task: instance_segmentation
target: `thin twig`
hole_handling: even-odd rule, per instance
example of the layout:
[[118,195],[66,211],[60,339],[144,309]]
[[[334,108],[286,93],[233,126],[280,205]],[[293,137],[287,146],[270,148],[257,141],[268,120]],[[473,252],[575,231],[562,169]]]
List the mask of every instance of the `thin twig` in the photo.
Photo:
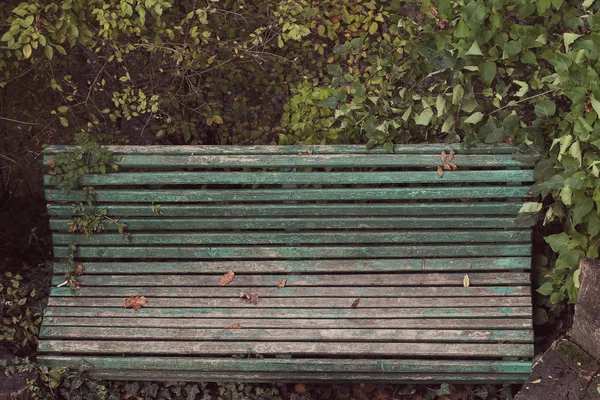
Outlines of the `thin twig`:
[[28,125],[36,125],[38,126],[43,124],[29,122],[12,119],[3,117],[0,117],[0,120],[5,120],[11,122]]
[[487,114],[485,115],[487,116],[491,115],[502,110],[530,100],[547,94],[555,92],[561,89],[558,88],[556,89],[549,90],[517,101],[512,101],[510,102],[506,105],[498,109]]

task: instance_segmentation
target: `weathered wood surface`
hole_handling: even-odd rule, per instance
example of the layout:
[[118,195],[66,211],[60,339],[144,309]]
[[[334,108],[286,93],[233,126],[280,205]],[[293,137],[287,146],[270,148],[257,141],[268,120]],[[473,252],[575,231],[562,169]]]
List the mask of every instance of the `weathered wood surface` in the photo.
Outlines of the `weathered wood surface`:
[[598,360],[600,360],[600,261],[589,259],[583,259],[580,264],[580,289],[578,299],[575,308],[575,313],[572,330],[572,339],[578,344],[587,352]]
[[[253,287],[251,291],[262,299],[269,298],[298,298],[302,299],[318,297],[333,298],[346,298],[367,297],[399,300],[403,298],[424,298],[431,297],[442,300],[447,297],[465,299],[483,297],[490,298],[497,302],[499,297],[523,297],[529,300],[532,287],[526,286],[472,286],[468,288],[460,287],[437,287],[433,286],[415,287],[294,287],[288,286],[285,291],[274,287]],[[50,290],[52,298],[65,297],[71,298],[82,297],[98,297],[102,298],[136,296],[157,297],[170,298],[174,297],[197,298],[234,298],[239,299],[240,287],[204,287],[200,290],[196,287],[113,286],[84,286],[73,293],[70,288],[62,287],[55,287]]]
[[[390,154],[382,146],[368,149],[363,145],[325,145],[303,146],[294,145],[286,146],[266,146],[262,145],[256,146],[247,145],[239,146],[191,146],[169,145],[141,146],[114,145],[105,147],[116,155],[131,154],[208,154],[212,155],[227,154],[281,154],[294,155],[303,154],[307,155],[312,154]],[[495,144],[465,148],[460,144],[430,144],[425,143],[416,145],[395,144],[393,154],[433,154],[438,155],[443,151],[449,153],[452,149],[461,154],[514,154],[518,152],[517,147],[501,144]],[[48,146],[44,151],[45,156],[50,157],[55,154],[75,151],[76,146],[58,146]]]
[[[152,308],[301,308],[350,308],[355,298],[330,298],[326,297],[312,298],[261,298],[257,305],[241,298],[238,294],[237,298],[195,298],[149,297],[149,302],[147,307]],[[379,298],[361,297],[359,304],[353,308],[394,308],[427,307],[436,308],[459,307],[511,307],[520,306],[524,307],[532,305],[530,299],[526,297],[505,297],[501,298],[489,297],[404,298]],[[118,307],[123,305],[123,299],[117,298],[77,297],[73,298],[63,297],[50,298],[48,305],[59,307]]]
[[40,339],[79,339],[83,336],[87,339],[117,339],[125,341],[144,340],[212,341],[311,341],[328,342],[343,341],[366,342],[457,342],[461,343],[496,342],[533,343],[533,331],[497,330],[423,330],[371,329],[303,329],[292,330],[284,329],[190,329],[166,328],[128,328],[106,327],[54,327],[43,327],[40,332]]
[[[358,201],[419,200],[437,200],[466,198],[475,199],[493,198],[498,199],[526,198],[530,190],[524,186],[449,186],[447,187],[389,188],[370,188],[286,189],[226,189],[222,190],[214,189],[197,190],[193,189],[138,189],[134,190],[112,189],[99,189],[95,191],[95,199],[100,202],[114,202],[118,203],[139,202],[181,203],[200,202],[261,202],[296,201]],[[46,200],[58,202],[62,201],[75,202],[84,201],[83,191],[75,190],[67,193],[59,189],[45,189]]]
[[[533,171],[527,170],[452,171],[441,181],[436,171],[426,172],[415,171],[407,172],[393,172],[383,171],[379,173],[365,172],[263,172],[259,173],[251,172],[220,172],[216,171],[206,172],[127,172],[102,175],[92,174],[84,176],[81,183],[85,185],[101,186],[114,185],[192,185],[215,184],[242,185],[304,184],[345,185],[369,184],[448,183],[516,183],[533,182]],[[54,186],[55,182],[52,176],[46,175],[43,183],[48,186]]]
[[219,342],[181,341],[149,341],[77,340],[46,340],[39,343],[39,351],[43,353],[48,352],[57,352],[63,354],[100,353],[109,354],[171,355],[192,355],[196,354],[215,355],[246,354],[279,355],[277,354],[304,355],[351,355],[358,356],[367,354],[373,356],[419,356],[472,357],[533,357],[533,348],[531,344],[441,343],[374,343],[352,342],[270,342],[248,341],[238,342],[228,341],[226,346],[220,346]]
[[[241,288],[250,287],[276,287],[282,280],[286,279],[286,287],[313,286],[335,286],[339,287],[360,286],[463,286],[464,273],[428,273],[424,274],[414,273],[391,274],[387,275],[375,274],[358,274],[328,275],[323,274],[305,275],[237,275],[228,286]],[[220,275],[91,275],[83,275],[79,279],[83,286],[196,286],[200,287],[211,286],[219,286]],[[503,272],[493,273],[474,272],[469,274],[471,286],[486,285],[530,285],[530,273]],[[62,276],[53,276],[52,285],[57,285],[63,282]]]
[[517,329],[533,330],[532,319],[528,318],[459,318],[370,318],[366,319],[354,318],[338,318],[326,319],[304,318],[282,319],[268,318],[263,319],[239,318],[232,319],[226,318],[159,318],[143,315],[138,317],[133,313],[122,313],[122,317],[106,317],[60,316],[45,315],[44,326],[66,326],[81,327],[88,326],[111,327],[140,327],[153,328],[157,326],[168,328],[223,328],[237,323],[246,328],[318,329],[336,329],[343,327],[350,329],[359,329],[367,327],[371,329]]
[[523,361],[477,360],[456,360],[374,359],[333,359],[321,358],[299,359],[265,358],[246,359],[234,358],[204,358],[201,366],[195,359],[186,357],[121,357],[117,359],[108,357],[88,356],[84,358],[48,355],[39,357],[46,364],[52,366],[75,366],[84,360],[100,370],[107,370],[121,368],[125,371],[141,370],[188,371],[196,371],[200,370],[208,372],[234,371],[263,372],[284,372],[288,371],[307,372],[340,372],[363,373],[435,373],[448,374],[460,372],[466,374],[478,373],[519,374],[528,374],[532,363]]
[[476,230],[466,231],[454,230],[451,235],[443,231],[392,231],[388,232],[374,231],[334,232],[293,232],[288,233],[274,232],[237,232],[229,233],[211,232],[203,233],[191,232],[162,235],[154,233],[138,233],[129,237],[126,244],[121,234],[99,234],[91,236],[55,233],[53,237],[54,244],[71,244],[102,246],[113,245],[214,245],[224,244],[239,245],[284,244],[296,245],[305,244],[330,244],[363,243],[367,244],[378,243],[475,243],[490,243],[529,242],[531,238],[531,232],[527,230],[508,230],[486,231]]
[[[155,218],[123,218],[119,222],[126,223],[128,232],[147,230],[154,231],[165,231],[192,230],[196,231],[211,230],[263,230],[267,229],[314,230],[348,229],[352,230],[371,229],[480,229],[484,228],[495,229],[516,227],[514,217],[460,217],[438,217],[404,218],[400,217],[336,218],[222,218],[199,219],[194,218],[178,219],[165,217]],[[50,228],[55,231],[67,231],[69,219],[51,219]],[[106,231],[116,231],[117,227],[113,224],[107,224]],[[234,208],[238,205],[229,205],[230,208]]]
[[459,373],[443,374],[432,373],[428,374],[401,374],[381,372],[377,373],[314,373],[282,372],[268,373],[262,372],[258,373],[240,372],[202,372],[194,371],[188,372],[140,371],[95,370],[88,373],[91,378],[107,380],[143,380],[154,379],[158,376],[167,381],[194,381],[211,382],[215,381],[232,382],[250,382],[254,383],[269,382],[288,382],[295,383],[299,382],[314,383],[364,382],[395,383],[401,382],[410,383],[436,383],[459,382],[466,384],[491,382],[508,384],[515,383],[520,383],[528,376],[524,374],[503,374],[493,373],[463,374]]
[[[313,217],[334,216],[338,217],[349,216],[363,217],[380,216],[390,217],[401,216],[417,216],[421,218],[429,216],[468,216],[467,220],[483,215],[500,224],[486,226],[499,228],[504,226],[504,220],[512,220],[521,207],[522,203],[510,202],[465,202],[453,203],[444,203],[374,203],[366,204],[362,203],[314,204],[236,204],[234,208],[229,204],[222,205],[216,204],[179,204],[160,208],[164,215],[161,219],[167,219],[171,217],[264,217]],[[101,206],[111,215],[125,217],[147,217],[156,218],[156,214],[146,205],[124,204],[108,204]],[[73,214],[73,207],[69,205],[50,203],[48,207],[49,215],[53,217],[65,217],[69,218],[73,215],[81,215],[82,213]],[[512,217],[499,220],[494,218],[501,215]],[[455,222],[459,224],[464,217],[454,217]],[[92,208],[85,206],[83,211],[90,212]],[[441,223],[451,218],[447,218],[440,221]],[[481,221],[484,219],[476,218]]]
[[45,315],[50,316],[114,317],[194,318],[282,318],[286,319],[305,318],[322,319],[355,318],[359,319],[380,318],[473,318],[481,317],[492,318],[527,318],[531,316],[531,306],[525,307],[485,307],[425,308],[397,308],[369,309],[349,308],[343,309],[269,308],[265,309],[255,308],[242,309],[234,308],[144,308],[137,310],[125,309],[121,307],[104,307],[100,308],[78,307],[47,307]]
[[[122,154],[117,164],[124,168],[262,168],[302,167],[307,168],[325,167],[334,168],[397,168],[401,167],[433,169],[440,164],[440,154],[391,154],[313,154],[300,155],[258,154],[222,155],[160,154]],[[458,154],[453,161],[460,167],[475,167],[479,168],[502,167],[523,167],[529,165],[514,159],[512,154],[467,155]],[[44,164],[49,166],[51,157],[44,156]]]
[[[85,175],[79,184],[96,186],[97,209],[85,208],[86,212],[104,209],[127,225],[128,241],[117,233],[115,224],[107,224],[105,232],[88,237],[68,231],[68,221],[73,217],[71,203],[81,201],[81,190],[63,193],[49,174],[44,179],[56,258],[66,257],[68,244],[77,243],[76,259],[84,265],[80,290],[73,295],[68,287],[55,287],[64,282],[65,265],[57,261],[51,294],[41,330],[40,360],[49,365],[73,362],[83,357],[95,366],[91,376],[114,379],[237,380],[264,381],[281,380],[478,381],[519,382],[526,378],[533,349],[530,280],[531,251],[530,232],[513,221],[533,179],[532,162],[515,160],[515,147],[487,146],[465,150],[454,146],[457,171],[446,171],[441,179],[437,173],[441,151],[451,152],[448,145],[395,146],[395,154],[359,146],[205,146],[111,147],[123,172]],[[136,295],[148,298],[148,305],[136,311],[124,308],[124,299]],[[73,149],[59,146],[46,149],[43,162],[49,167],[53,155]],[[219,278],[229,270],[237,272],[231,284],[222,287]],[[256,305],[239,297],[242,291],[260,296]],[[153,213],[151,203],[160,204],[162,215]],[[265,358],[230,358],[258,354]],[[241,329],[224,329],[238,323]],[[501,361],[508,356],[519,361]]]
[[[88,261],[85,265],[85,275],[104,274],[139,274],[144,273],[153,274],[202,274],[211,273],[216,274],[231,270],[241,273],[307,273],[348,272],[352,273],[385,272],[418,272],[455,271],[483,272],[516,270],[523,271],[530,269],[531,263],[531,257],[484,257],[480,258],[435,258],[413,259],[353,259],[331,260],[296,260],[228,261],[197,261],[137,262],[133,261],[107,262]],[[61,262],[54,265],[54,273],[65,273],[65,267]]]
[[[403,255],[415,257],[441,257],[450,255],[459,257],[472,256],[529,256],[531,252],[531,244],[520,244],[516,245],[508,244],[478,244],[456,246],[442,245],[368,246],[304,246],[300,247],[284,246],[238,246],[234,247],[216,246],[201,246],[179,247],[172,246],[150,247],[136,247],[132,246],[122,247],[89,247],[83,246],[78,249],[78,256],[83,259],[88,258],[117,258],[138,259],[142,258],[199,259],[213,259],[217,258],[234,259],[299,259],[322,258],[382,258]],[[54,256],[61,258],[67,257],[69,252],[68,247],[54,246]]]

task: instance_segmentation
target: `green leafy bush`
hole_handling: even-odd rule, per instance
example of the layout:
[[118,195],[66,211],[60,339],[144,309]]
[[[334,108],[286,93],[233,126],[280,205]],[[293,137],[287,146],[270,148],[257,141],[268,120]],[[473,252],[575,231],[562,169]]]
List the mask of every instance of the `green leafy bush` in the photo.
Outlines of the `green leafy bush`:
[[23,277],[17,274],[10,272],[5,272],[0,278],[0,345],[12,350],[16,353],[26,353],[37,346],[37,338],[42,318],[41,311],[32,309],[33,300],[36,296],[36,290],[23,285]]

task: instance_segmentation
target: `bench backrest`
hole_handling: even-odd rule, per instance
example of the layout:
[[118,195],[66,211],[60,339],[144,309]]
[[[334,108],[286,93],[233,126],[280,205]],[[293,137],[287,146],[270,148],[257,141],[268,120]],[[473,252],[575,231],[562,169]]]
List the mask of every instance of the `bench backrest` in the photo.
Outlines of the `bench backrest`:
[[[513,265],[526,270],[531,249],[529,231],[515,226],[514,219],[533,179],[532,166],[513,159],[515,149],[508,147],[480,147],[469,150],[457,149],[451,161],[449,147],[438,145],[397,146],[394,154],[378,150],[369,151],[359,146],[274,147],[192,146],[109,147],[119,159],[120,172],[85,175],[80,186],[94,186],[97,210],[107,209],[108,216],[126,224],[127,241],[116,230],[118,225],[106,223],[106,232],[88,237],[67,231],[73,202],[83,201],[81,189],[67,193],[55,187],[51,174],[44,177],[56,257],[67,257],[69,243],[78,244],[78,258],[108,261],[113,259],[148,260],[142,269],[165,268],[159,259],[217,260],[292,260],[298,271],[311,271],[323,263],[309,260],[428,258],[513,257]],[[49,165],[55,153],[70,151],[70,147],[52,147],[45,151],[45,162]],[[255,263],[231,263],[237,268],[259,268]],[[447,154],[445,164],[440,154],[443,149]],[[119,264],[128,269],[135,265]],[[351,262],[342,262],[348,269]],[[97,263],[87,263],[92,269]]]

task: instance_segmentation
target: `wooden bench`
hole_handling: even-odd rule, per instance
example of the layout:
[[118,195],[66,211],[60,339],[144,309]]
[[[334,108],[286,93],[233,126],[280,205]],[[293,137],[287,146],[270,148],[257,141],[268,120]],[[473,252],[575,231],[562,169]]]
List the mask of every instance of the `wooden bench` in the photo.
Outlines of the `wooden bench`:
[[[438,176],[442,149],[450,156],[450,147],[439,145],[397,145],[393,154],[360,146],[275,147],[197,146],[108,147],[120,158],[120,172],[86,175],[80,185],[95,187],[97,207],[127,224],[128,242],[109,224],[104,232],[87,237],[67,231],[73,203],[82,200],[82,191],[59,191],[50,175],[44,177],[56,260],[53,286],[40,333],[39,360],[48,365],[77,366],[83,359],[93,366],[92,377],[111,379],[235,381],[354,381],[521,382],[528,378],[534,349],[530,281],[531,229],[516,226],[514,220],[533,180],[533,165],[514,160],[514,147],[477,147],[466,151],[455,146],[455,169]],[[55,287],[64,281],[64,262],[70,243],[77,243],[76,259],[85,267],[80,289],[73,294],[68,287]],[[148,305],[138,310],[123,308],[128,296],[146,296]],[[44,161],[47,166],[57,153],[72,151],[70,147],[55,146],[45,150]],[[230,284],[221,287],[220,278],[230,270],[236,273]],[[257,304],[240,297],[240,291],[259,296]]]

